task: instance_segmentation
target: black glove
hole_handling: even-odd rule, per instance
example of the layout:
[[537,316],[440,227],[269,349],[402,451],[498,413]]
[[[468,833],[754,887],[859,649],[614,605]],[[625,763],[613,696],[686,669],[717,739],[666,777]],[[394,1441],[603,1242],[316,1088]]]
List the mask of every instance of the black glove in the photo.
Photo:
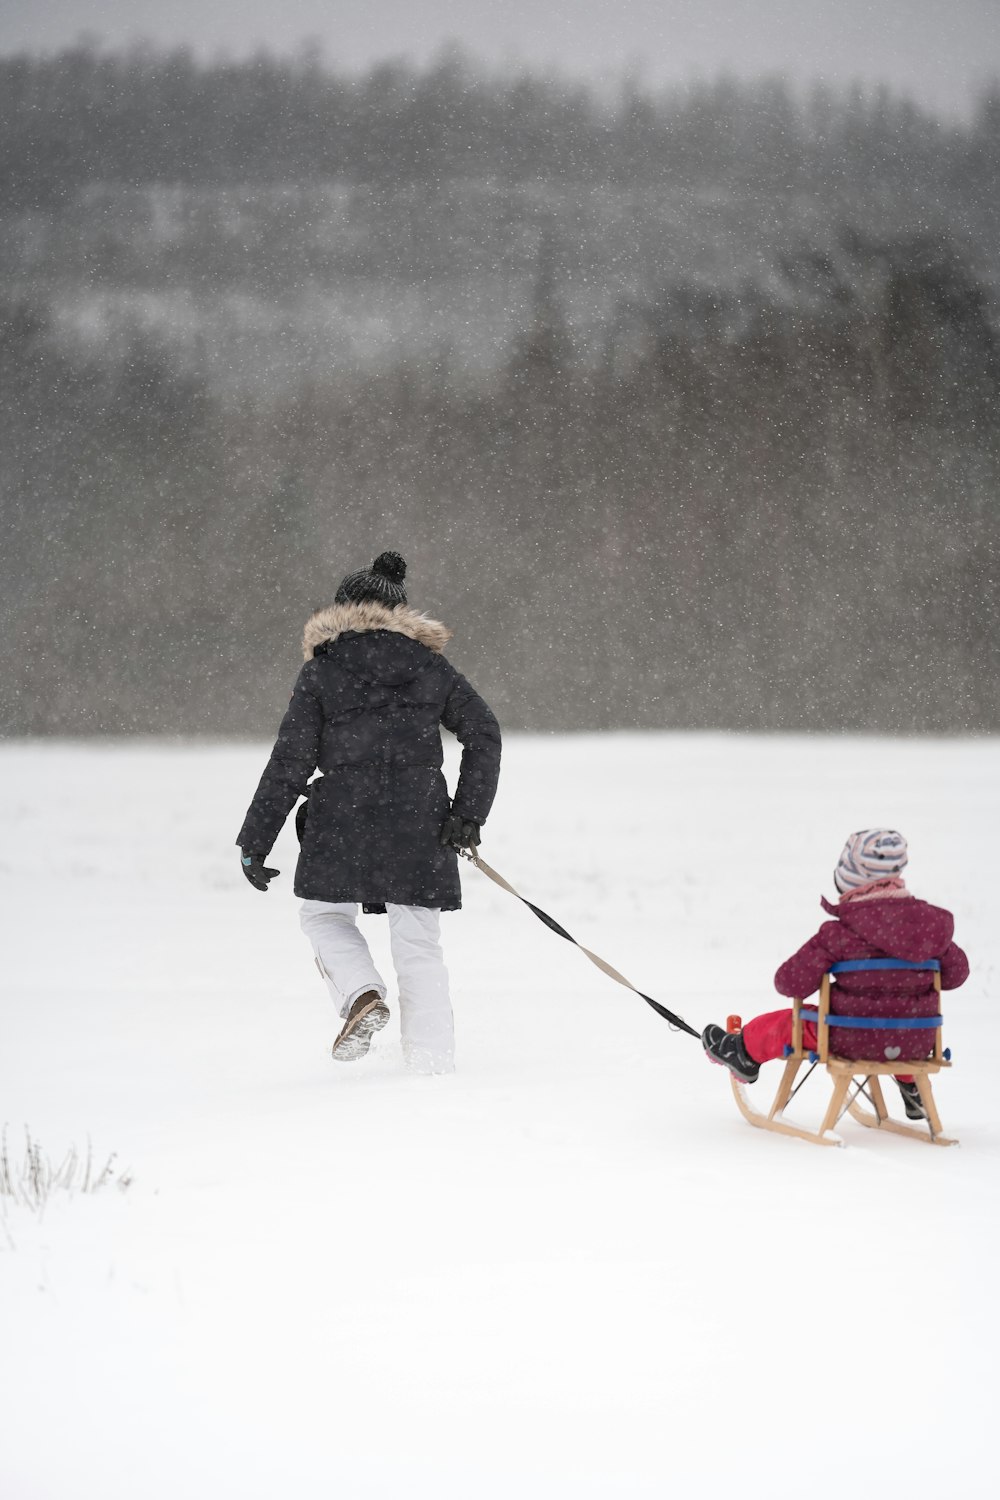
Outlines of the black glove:
[[477,848],[480,843],[480,824],[452,813],[443,822],[440,832],[440,844],[457,852],[467,848]]
[[267,891],[269,881],[280,873],[277,869],[268,868],[264,865],[262,856],[241,849],[241,863],[244,874],[249,882],[259,891]]

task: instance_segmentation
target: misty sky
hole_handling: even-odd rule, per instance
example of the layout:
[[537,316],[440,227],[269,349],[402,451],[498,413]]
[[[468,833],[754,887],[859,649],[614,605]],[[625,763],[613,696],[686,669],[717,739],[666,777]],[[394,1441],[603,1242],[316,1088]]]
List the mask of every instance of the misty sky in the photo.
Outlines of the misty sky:
[[0,0],[0,52],[56,49],[88,33],[111,47],[140,37],[166,45],[188,44],[207,57],[223,51],[238,57],[262,44],[287,54],[307,38],[319,40],[328,63],[354,69],[386,56],[408,55],[424,63],[452,39],[491,64],[525,63],[607,80],[629,67],[649,84],[727,71],[743,75],[782,71],[798,79],[822,77],[833,83],[885,81],[938,110],[962,112],[987,79],[1000,77],[1000,0],[717,0],[495,0],[221,0],[4,0]]

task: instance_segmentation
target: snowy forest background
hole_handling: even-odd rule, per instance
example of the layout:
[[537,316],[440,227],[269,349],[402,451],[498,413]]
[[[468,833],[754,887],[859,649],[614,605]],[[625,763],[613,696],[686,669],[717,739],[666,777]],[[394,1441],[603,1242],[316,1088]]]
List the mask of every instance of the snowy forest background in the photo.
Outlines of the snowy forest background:
[[411,600],[456,630],[456,659],[511,728],[698,727],[952,732],[999,729],[997,566],[1000,484],[1000,88],[985,94],[966,122],[942,121],[891,95],[720,81],[657,94],[625,81],[614,96],[533,74],[485,74],[453,52],[427,70],[392,63],[348,79],[310,56],[199,64],[187,52],[104,52],[83,45],[50,57],[0,57],[0,378],[3,384],[0,731],[7,734],[134,732],[269,735],[294,677],[305,613],[331,599],[339,577],[389,545],[409,557]]

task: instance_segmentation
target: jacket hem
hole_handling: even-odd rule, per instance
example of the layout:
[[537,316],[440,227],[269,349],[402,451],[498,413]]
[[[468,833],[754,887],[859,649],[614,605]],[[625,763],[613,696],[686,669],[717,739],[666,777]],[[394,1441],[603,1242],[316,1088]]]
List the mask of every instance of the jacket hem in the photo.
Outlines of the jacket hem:
[[423,895],[415,897],[411,894],[394,894],[390,893],[366,894],[353,890],[332,893],[327,890],[306,889],[296,885],[293,890],[296,899],[328,902],[333,904],[350,903],[366,907],[381,907],[387,904],[421,907],[443,911],[459,911],[462,905],[461,898],[440,896],[430,897]]

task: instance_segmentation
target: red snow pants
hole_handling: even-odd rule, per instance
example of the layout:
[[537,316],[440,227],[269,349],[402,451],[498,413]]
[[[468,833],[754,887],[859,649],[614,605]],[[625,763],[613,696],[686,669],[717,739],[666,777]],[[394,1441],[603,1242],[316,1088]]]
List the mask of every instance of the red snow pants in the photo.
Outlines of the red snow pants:
[[[792,1010],[788,1008],[759,1015],[746,1023],[742,1031],[743,1040],[747,1051],[754,1060],[761,1063],[782,1057],[786,1046],[790,1046],[792,1042]],[[816,1023],[804,1020],[802,1028],[802,1038],[804,1051],[815,1050],[817,1043]]]
[[[791,1046],[793,1011],[789,1008],[763,1014],[753,1018],[742,1029],[743,1043],[752,1060],[762,1063],[782,1057],[786,1046]],[[815,1022],[802,1021],[802,1043],[804,1051],[816,1050],[817,1045],[817,1031]],[[912,1075],[901,1074],[895,1075],[902,1081],[911,1081]]]

